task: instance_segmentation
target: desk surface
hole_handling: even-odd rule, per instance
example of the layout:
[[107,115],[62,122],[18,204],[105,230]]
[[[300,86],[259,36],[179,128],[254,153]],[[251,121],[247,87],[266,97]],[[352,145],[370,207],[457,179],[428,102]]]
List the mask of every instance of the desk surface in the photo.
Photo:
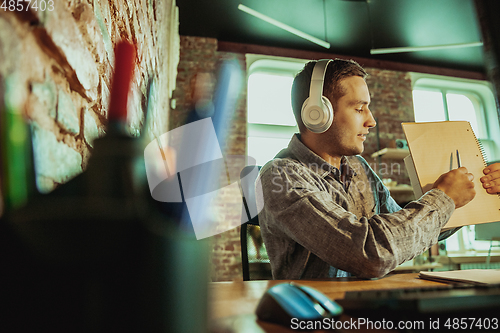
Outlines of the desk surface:
[[[282,328],[275,325],[257,321],[254,313],[258,302],[267,289],[279,283],[288,282],[292,280],[273,280],[271,281],[260,281],[214,282],[209,284],[209,305],[210,311],[209,315],[210,321],[214,323],[212,332],[294,332],[290,329]],[[418,272],[410,274],[394,274],[375,280],[343,279],[321,280],[298,280],[294,282],[304,285],[310,286],[322,292],[331,299],[342,299],[347,291],[376,290],[386,290],[404,288],[430,288],[447,285],[442,283],[418,279]]]

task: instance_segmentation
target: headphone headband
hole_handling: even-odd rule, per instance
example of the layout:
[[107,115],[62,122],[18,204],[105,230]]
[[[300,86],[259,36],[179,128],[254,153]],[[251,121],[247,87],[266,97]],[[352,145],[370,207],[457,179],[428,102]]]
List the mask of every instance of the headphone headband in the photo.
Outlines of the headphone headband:
[[309,97],[303,104],[301,112],[301,117],[304,124],[310,131],[317,133],[325,132],[330,126],[333,120],[333,109],[329,100],[323,96],[323,89],[325,73],[328,65],[332,60],[328,59],[325,59],[316,61],[311,78]]
[[309,99],[309,103],[313,103],[317,105],[321,106],[322,103],[321,98],[323,95],[324,76],[325,76],[327,66],[331,60],[327,59],[318,60],[314,67],[311,79],[310,88]]

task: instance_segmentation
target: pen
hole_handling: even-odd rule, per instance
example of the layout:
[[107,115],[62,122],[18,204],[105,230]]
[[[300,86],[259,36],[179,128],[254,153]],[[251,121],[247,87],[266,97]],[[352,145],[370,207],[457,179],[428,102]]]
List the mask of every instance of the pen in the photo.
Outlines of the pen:
[[458,149],[456,151],[457,160],[458,168],[462,167],[461,166],[460,157]]

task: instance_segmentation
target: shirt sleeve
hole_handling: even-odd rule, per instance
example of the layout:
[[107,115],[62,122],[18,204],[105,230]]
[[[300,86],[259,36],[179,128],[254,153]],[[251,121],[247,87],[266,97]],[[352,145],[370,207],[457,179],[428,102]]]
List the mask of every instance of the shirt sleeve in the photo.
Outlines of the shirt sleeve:
[[361,163],[366,173],[369,180],[372,185],[372,191],[374,195],[376,202],[377,209],[376,212],[377,214],[384,213],[393,213],[399,211],[401,208],[392,197],[389,190],[383,183],[375,172],[370,168],[368,164],[361,156],[357,156]]
[[[377,200],[380,211],[376,213],[391,213],[396,212],[402,209],[391,196],[390,192],[380,179],[377,174],[373,171],[362,157],[358,156],[370,178],[372,178],[376,188],[373,192],[379,194]],[[438,238],[438,242],[444,240],[456,233],[461,227],[450,229],[443,231],[441,231]],[[376,191],[376,189],[383,189],[380,191]]]
[[[362,157],[358,156],[365,169],[365,171],[369,174],[369,178],[373,178],[373,184],[375,184],[375,189],[372,189],[373,193],[377,193],[380,195],[376,199],[378,203],[377,205],[381,209],[376,213],[392,213],[396,212],[401,209],[401,208],[391,195],[389,190],[380,179],[377,174],[373,171]],[[444,240],[453,235],[463,227],[456,228],[445,230],[440,232],[438,239],[438,241]],[[378,192],[377,189],[384,189]]]
[[385,212],[368,217],[358,217],[333,199],[331,194],[324,190],[319,179],[311,179],[309,174],[296,165],[289,165],[284,169],[274,163],[260,175],[263,192],[263,216],[269,232],[286,235],[330,265],[360,277],[368,278],[384,276],[398,265],[423,252],[437,241],[441,229],[451,215],[454,209],[453,201],[443,192],[437,189],[433,189],[417,200],[394,212],[389,212],[389,205],[394,205],[389,197],[381,206]]

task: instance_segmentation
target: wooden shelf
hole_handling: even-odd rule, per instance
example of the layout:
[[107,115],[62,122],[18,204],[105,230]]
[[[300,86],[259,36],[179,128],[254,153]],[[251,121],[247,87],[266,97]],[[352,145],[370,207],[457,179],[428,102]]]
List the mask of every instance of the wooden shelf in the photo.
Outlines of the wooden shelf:
[[425,263],[427,264],[415,265],[402,265],[398,266],[393,270],[396,272],[400,272],[398,273],[405,272],[414,272],[427,271],[442,267],[443,265],[439,263]]
[[408,193],[413,194],[413,188],[410,186],[404,185],[401,185],[393,187],[388,187],[389,191],[392,193]]
[[410,154],[408,149],[400,148],[384,148],[374,153],[370,157],[375,158],[379,156],[384,159],[403,159]]

